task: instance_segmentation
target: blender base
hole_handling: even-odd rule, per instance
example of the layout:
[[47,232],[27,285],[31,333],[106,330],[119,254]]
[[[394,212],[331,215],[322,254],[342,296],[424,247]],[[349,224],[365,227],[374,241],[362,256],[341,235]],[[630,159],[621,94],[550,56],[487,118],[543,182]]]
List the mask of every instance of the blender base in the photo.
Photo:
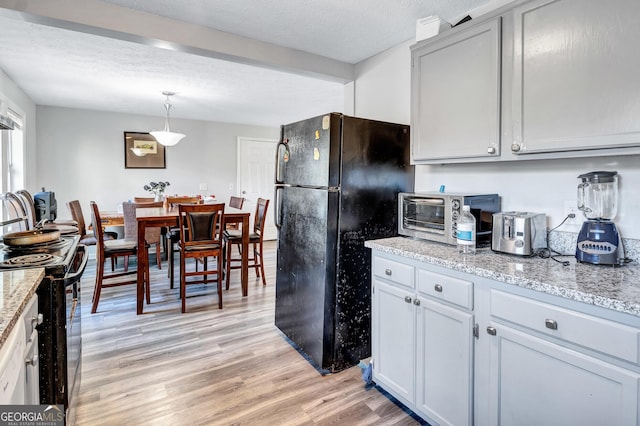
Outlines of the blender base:
[[584,222],[577,239],[576,253],[575,256],[578,262],[600,265],[615,265],[622,266],[625,262],[624,250],[620,235],[615,224],[610,221],[589,220]]

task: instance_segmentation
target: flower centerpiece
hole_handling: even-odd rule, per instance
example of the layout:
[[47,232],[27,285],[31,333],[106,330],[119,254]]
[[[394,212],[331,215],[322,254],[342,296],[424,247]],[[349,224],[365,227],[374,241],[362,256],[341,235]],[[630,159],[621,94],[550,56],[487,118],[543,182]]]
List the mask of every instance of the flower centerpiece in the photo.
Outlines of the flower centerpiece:
[[154,201],[162,201],[164,192],[166,187],[170,186],[170,182],[153,182],[153,181],[148,184],[144,186],[144,190],[154,194]]

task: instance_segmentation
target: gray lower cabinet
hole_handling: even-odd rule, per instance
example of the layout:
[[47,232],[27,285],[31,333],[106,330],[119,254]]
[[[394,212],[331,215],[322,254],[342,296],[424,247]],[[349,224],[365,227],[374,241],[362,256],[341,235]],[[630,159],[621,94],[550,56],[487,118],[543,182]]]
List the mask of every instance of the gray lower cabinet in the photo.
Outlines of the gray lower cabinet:
[[640,320],[636,317],[576,302],[379,251],[372,250],[372,352],[374,381],[432,425],[635,425],[640,424]]
[[[473,407],[474,315],[470,309],[472,305],[472,298],[469,305],[465,306],[447,301],[449,295],[455,297],[461,292],[457,291],[463,286],[464,293],[472,295],[473,283],[418,268],[418,296],[416,366],[416,411],[426,417],[431,424],[450,425],[467,425],[473,422]],[[436,297],[430,295],[431,291]]]
[[415,358],[416,338],[415,334],[416,326],[416,308],[413,304],[415,291],[414,281],[414,266],[385,257],[374,256],[372,263],[372,331],[372,348],[373,374],[374,380],[408,406],[413,406],[415,399]]
[[372,309],[372,343],[373,377],[375,382],[433,425],[464,425],[473,423],[472,399],[473,395],[473,340],[474,318],[472,310],[473,304],[473,283],[420,268],[416,264],[385,256],[373,254]]
[[602,319],[490,287],[488,294],[490,317],[486,332],[490,342],[489,411],[489,424],[498,425],[637,425],[640,376],[637,368],[640,329]]

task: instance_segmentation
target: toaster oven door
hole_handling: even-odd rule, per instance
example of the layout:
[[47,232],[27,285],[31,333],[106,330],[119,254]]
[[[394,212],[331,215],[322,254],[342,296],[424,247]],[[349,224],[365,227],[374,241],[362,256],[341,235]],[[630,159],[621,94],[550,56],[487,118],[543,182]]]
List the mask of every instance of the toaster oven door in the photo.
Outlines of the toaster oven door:
[[446,204],[444,198],[416,196],[405,196],[402,201],[402,222],[404,230],[412,230],[421,233],[431,234],[435,236],[445,237],[446,225],[447,221],[446,214]]

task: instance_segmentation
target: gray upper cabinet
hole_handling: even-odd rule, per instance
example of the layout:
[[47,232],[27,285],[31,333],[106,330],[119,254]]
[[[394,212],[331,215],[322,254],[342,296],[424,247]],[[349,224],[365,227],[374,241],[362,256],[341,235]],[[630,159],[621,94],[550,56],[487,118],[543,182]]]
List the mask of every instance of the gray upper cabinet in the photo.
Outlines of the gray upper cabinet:
[[418,43],[412,47],[411,119],[412,161],[416,164],[451,163],[524,160],[630,154],[640,153],[640,0],[519,0],[484,16],[478,17],[435,38]]
[[416,45],[412,49],[412,104],[411,115],[412,161],[417,163],[424,162],[442,162],[439,160],[500,156],[500,64],[501,22],[498,18],[429,43]]
[[640,0],[603,1],[599,0],[540,0],[524,3],[514,9],[512,113],[513,140],[509,150],[518,157],[537,153],[620,148],[640,145],[640,11]]

